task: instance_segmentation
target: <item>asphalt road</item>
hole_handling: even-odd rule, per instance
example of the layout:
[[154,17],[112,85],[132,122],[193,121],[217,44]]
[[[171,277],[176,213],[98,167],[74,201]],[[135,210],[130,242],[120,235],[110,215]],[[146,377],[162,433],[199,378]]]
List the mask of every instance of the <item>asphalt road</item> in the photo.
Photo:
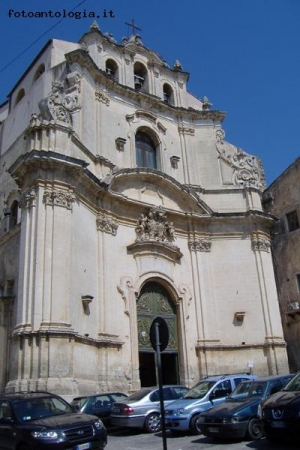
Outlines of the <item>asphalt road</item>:
[[106,450],[222,450],[295,450],[300,448],[300,444],[285,443],[276,445],[269,443],[265,438],[258,441],[244,441],[240,442],[232,441],[215,441],[210,438],[201,436],[185,435],[174,436],[167,430],[166,449],[163,446],[162,433],[150,434],[144,433],[139,430],[125,429],[108,429],[108,442]]

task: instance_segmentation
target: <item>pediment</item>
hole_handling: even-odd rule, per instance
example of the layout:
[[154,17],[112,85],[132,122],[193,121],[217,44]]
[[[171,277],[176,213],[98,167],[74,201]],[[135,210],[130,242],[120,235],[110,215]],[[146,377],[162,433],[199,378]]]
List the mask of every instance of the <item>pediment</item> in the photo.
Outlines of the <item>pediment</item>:
[[171,177],[157,170],[151,169],[124,169],[117,172],[110,177],[108,189],[113,193],[135,202],[140,203],[157,206],[161,206],[166,209],[172,210],[185,213],[191,213],[207,215],[211,215],[212,211],[197,195],[193,190],[181,184]]

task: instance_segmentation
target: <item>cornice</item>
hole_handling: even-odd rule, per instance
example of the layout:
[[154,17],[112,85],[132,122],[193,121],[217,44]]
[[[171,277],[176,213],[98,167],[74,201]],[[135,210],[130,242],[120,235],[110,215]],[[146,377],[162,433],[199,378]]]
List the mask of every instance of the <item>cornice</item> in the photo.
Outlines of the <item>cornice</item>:
[[184,185],[180,183],[174,178],[156,169],[144,168],[132,168],[130,169],[121,169],[117,171],[107,179],[107,183],[109,186],[112,185],[114,179],[116,179],[121,176],[126,175],[141,174],[139,175],[151,174],[162,178],[164,182],[167,181],[174,185],[182,191],[192,197],[199,206],[205,213],[209,215],[213,214],[213,212],[205,202],[198,197],[193,189]]
[[158,242],[154,240],[144,241],[136,242],[128,246],[127,247],[128,251],[135,256],[147,255],[149,254],[157,256],[158,255],[164,256],[171,260],[175,262],[179,261],[183,255],[178,247],[169,244],[164,242]]
[[21,228],[21,224],[19,222],[18,224],[8,231],[6,232],[1,236],[0,237],[0,245],[2,245],[12,239],[17,235],[20,233]]
[[120,348],[125,344],[115,335],[110,335],[99,333],[99,338],[95,339],[85,335],[81,335],[75,331],[69,330],[60,330],[51,329],[47,330],[29,331],[27,330],[14,332],[12,337],[15,339],[44,339],[48,340],[51,338],[58,338],[71,339],[82,344],[93,346],[99,348]]

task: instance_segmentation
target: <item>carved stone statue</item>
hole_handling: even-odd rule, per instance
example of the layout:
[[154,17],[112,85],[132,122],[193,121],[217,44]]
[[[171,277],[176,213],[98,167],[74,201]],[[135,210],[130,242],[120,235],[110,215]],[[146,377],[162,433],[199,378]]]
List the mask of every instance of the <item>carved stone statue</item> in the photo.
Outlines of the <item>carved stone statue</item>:
[[167,217],[162,208],[163,207],[154,207],[149,210],[148,215],[141,214],[137,222],[136,231],[137,236],[136,241],[141,241],[152,240],[160,242],[165,242],[172,243],[173,240],[175,240],[175,232],[173,222],[168,223]]

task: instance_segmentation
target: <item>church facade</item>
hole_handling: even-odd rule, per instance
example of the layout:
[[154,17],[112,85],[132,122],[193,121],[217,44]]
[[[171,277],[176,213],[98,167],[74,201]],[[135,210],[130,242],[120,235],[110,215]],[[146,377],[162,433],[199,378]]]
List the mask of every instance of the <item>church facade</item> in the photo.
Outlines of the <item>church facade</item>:
[[201,100],[188,93],[187,86],[189,75],[177,60],[171,68],[136,35],[117,43],[111,35],[104,35],[95,22],[78,43],[51,40],[44,47],[8,95],[9,100],[0,107],[0,130],[1,148],[0,185],[2,208],[0,244],[0,346],[2,357],[1,387],[8,390],[45,389],[69,396],[118,389],[128,392],[156,383],[155,359],[149,336],[151,324],[156,317],[162,317],[168,325],[169,341],[162,355],[163,382],[191,385],[205,375],[250,371],[262,375],[287,372],[286,344],[283,337],[270,249],[270,232],[275,218],[262,210],[261,194],[265,186],[262,166],[258,159],[226,141],[222,124],[226,113],[214,109],[207,98]]

